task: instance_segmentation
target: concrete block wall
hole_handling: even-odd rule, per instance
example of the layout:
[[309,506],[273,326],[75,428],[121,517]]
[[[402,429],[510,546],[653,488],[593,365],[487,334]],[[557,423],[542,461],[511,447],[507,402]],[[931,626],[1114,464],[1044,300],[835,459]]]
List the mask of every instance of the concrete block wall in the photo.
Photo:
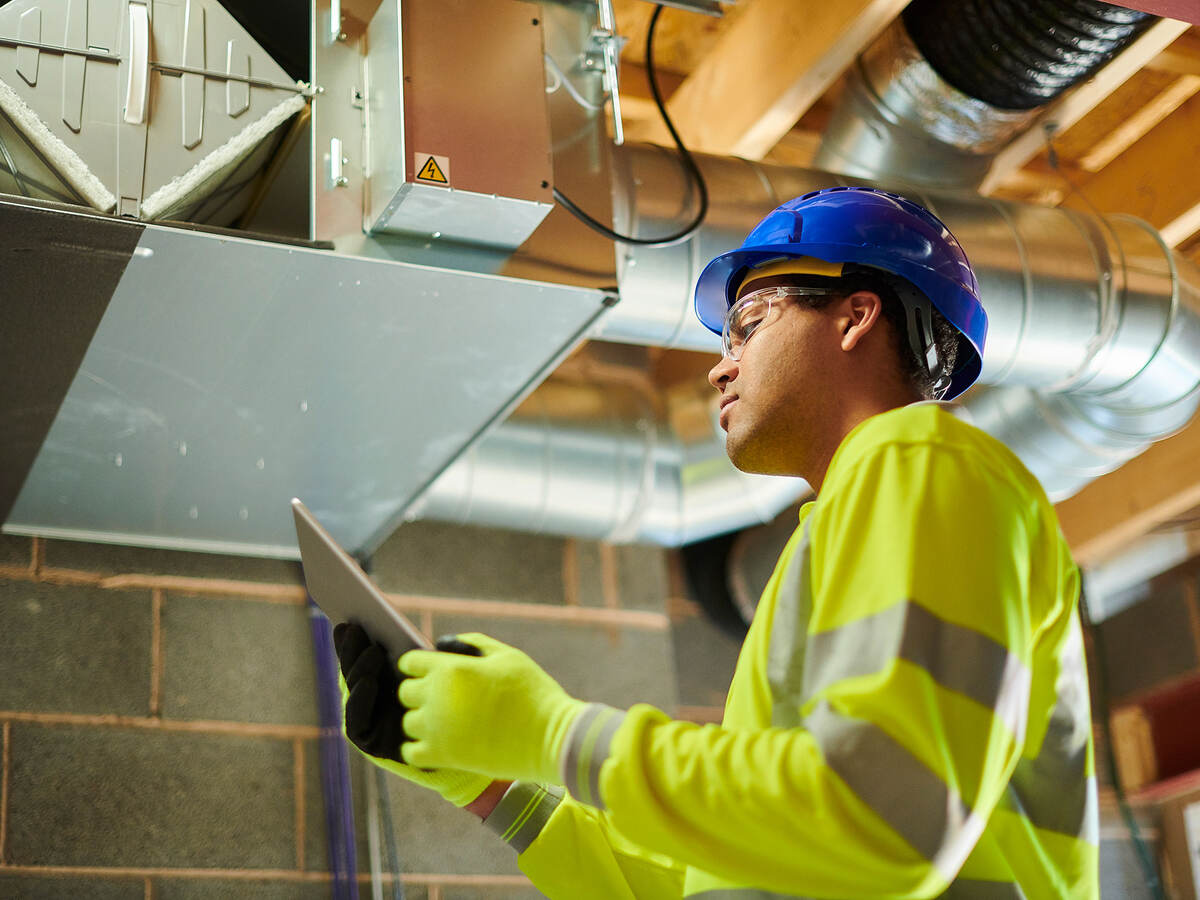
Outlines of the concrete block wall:
[[[309,619],[298,565],[284,562],[0,536],[0,865],[0,898],[288,898],[325,898],[331,892]],[[675,555],[652,547],[611,545],[428,523],[408,524],[374,556],[372,574],[429,635],[480,629],[524,648],[576,695],[622,706],[649,701],[681,718],[717,722],[740,644],[710,626],[686,596]],[[524,900],[540,896],[519,872],[511,853],[470,815],[399,779],[385,779],[406,895],[411,900]],[[1108,668],[1117,703],[1196,670],[1200,657],[1195,585],[1179,589],[1164,585],[1153,598],[1104,623]],[[1105,898],[1149,896],[1116,809],[1105,802],[1101,859]],[[359,872],[368,872],[365,769],[351,754]],[[1150,839],[1156,838],[1153,810],[1139,810]],[[370,896],[365,874],[360,874],[360,896]]]
[[[0,536],[0,827],[0,897],[158,898],[323,898],[332,893],[320,772],[319,728],[309,615],[298,566],[287,562]],[[374,576],[428,635],[479,629],[524,648],[577,696],[624,706],[648,701],[680,717],[716,721],[736,656],[737,643],[716,633],[686,599],[672,554],[653,547],[621,546],[413,522],[382,547],[372,562]],[[520,873],[511,852],[472,816],[395,777],[386,778],[406,896],[412,900],[526,899],[540,896]],[[359,872],[368,872],[365,765],[351,752]],[[370,896],[365,874],[360,874],[360,896]]]

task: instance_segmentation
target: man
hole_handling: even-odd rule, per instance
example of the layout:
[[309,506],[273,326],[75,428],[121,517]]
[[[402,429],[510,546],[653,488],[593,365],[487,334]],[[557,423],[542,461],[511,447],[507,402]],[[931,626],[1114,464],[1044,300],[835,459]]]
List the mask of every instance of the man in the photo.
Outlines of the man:
[[743,646],[720,727],[675,721],[647,705],[621,711],[571,698],[523,653],[479,634],[458,635],[460,655],[416,650],[400,659],[400,688],[360,633],[338,632],[349,689],[347,733],[378,762],[475,810],[518,851],[520,868],[551,898],[1032,898],[1097,898],[1097,813],[1086,680],[1076,603],[1080,581],[1039,484],[1006,448],[929,400],[960,395],[979,374],[986,322],[969,262],[953,237],[928,211],[897,196],[865,188],[832,188],[786,202],[751,232],[742,247],[713,259],[698,281],[695,308],[703,324],[722,335],[724,355],[711,372],[730,458],[742,470],[804,477],[815,491],[764,593]]

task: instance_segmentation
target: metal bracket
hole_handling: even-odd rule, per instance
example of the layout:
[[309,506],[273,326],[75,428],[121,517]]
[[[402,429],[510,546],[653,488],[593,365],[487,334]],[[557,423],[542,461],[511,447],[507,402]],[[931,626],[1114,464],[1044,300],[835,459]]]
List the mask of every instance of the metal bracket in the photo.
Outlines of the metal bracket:
[[36,41],[26,40],[21,40],[0,35],[0,46],[6,46],[18,48],[29,48],[58,54],[78,56],[91,60],[96,60],[119,63],[123,60],[120,55],[88,48],[75,48]]
[[349,179],[344,173],[344,168],[350,160],[344,155],[343,143],[340,138],[334,137],[330,139],[329,158],[329,182],[331,187],[346,187],[349,183]]
[[341,0],[331,0],[330,5],[328,27],[328,31],[326,35],[326,42],[330,44],[347,41],[347,34],[343,31],[342,24],[343,17],[341,7]]
[[611,101],[614,127],[614,143],[621,146],[624,142],[624,135],[619,92],[619,56],[626,39],[616,33],[615,15],[611,0],[599,0],[599,22],[591,31],[584,53],[583,68],[595,70],[602,67],[604,80],[604,88]]

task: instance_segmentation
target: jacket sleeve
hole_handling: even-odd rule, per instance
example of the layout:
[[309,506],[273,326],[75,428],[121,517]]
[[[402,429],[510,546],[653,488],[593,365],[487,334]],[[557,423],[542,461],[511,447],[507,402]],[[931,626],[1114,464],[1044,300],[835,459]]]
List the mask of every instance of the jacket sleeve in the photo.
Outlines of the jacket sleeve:
[[807,631],[802,649],[769,661],[774,726],[753,732],[674,721],[652,707],[639,705],[626,712],[590,705],[567,737],[563,780],[573,797],[607,811],[610,823],[639,844],[744,886],[841,898],[938,897],[954,879],[983,831],[1020,757],[1029,698],[1031,638],[1028,587],[1031,552],[1023,504],[1005,479],[977,471],[978,462],[923,445],[885,444],[842,473],[827,502],[808,519],[810,549],[785,577],[809,613],[796,618]]
[[612,828],[604,813],[566,797],[561,787],[514,782],[484,823],[518,852],[518,865],[540,891],[553,900],[678,900],[682,894],[684,866],[669,858],[643,850]]

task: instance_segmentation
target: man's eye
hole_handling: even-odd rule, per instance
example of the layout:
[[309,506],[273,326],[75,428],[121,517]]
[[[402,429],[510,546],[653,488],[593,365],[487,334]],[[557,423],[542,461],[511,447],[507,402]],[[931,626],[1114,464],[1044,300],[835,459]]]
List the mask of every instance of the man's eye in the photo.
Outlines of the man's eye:
[[743,320],[741,324],[741,332],[748,337],[762,322],[765,317],[761,314],[756,314]]

